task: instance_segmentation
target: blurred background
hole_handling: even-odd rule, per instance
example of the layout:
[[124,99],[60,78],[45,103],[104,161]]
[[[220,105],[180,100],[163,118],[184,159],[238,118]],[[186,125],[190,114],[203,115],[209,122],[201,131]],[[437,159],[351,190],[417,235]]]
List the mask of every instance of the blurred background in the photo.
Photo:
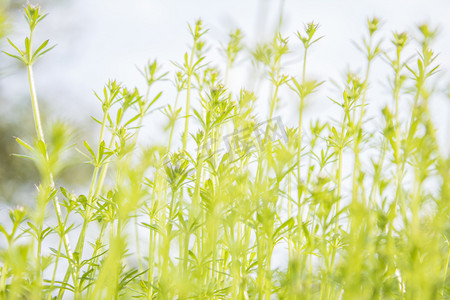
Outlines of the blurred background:
[[[331,81],[341,82],[345,69],[360,71],[364,68],[364,58],[354,45],[362,40],[368,17],[378,16],[383,23],[384,45],[388,48],[392,31],[406,31],[417,34],[416,25],[426,22],[439,27],[439,36],[434,47],[441,65],[437,95],[432,100],[431,105],[443,148],[450,149],[450,101],[447,95],[449,79],[450,53],[450,0],[376,0],[372,1],[340,0],[303,1],[299,0],[172,0],[168,1],[148,0],[43,0],[30,2],[40,4],[49,15],[37,29],[36,38],[39,42],[47,39],[58,46],[40,59],[35,66],[36,86],[46,129],[50,132],[54,122],[63,122],[72,129],[74,142],[79,143],[84,139],[93,142],[98,134],[96,123],[89,117],[100,115],[100,106],[92,91],[100,91],[108,79],[115,79],[132,88],[136,87],[144,89],[145,82],[137,70],[145,66],[149,59],[157,59],[165,71],[170,71],[169,78],[173,78],[176,69],[171,63],[181,61],[190,44],[188,26],[200,17],[209,30],[206,39],[211,50],[207,61],[224,62],[219,67],[224,69],[226,60],[221,60],[220,44],[225,44],[231,31],[240,27],[245,37],[245,46],[249,53],[257,43],[271,40],[278,28],[282,35],[289,38],[291,52],[284,68],[299,77],[303,53],[295,34],[297,30],[302,30],[305,23],[314,21],[320,24],[319,34],[325,37],[312,48],[307,71],[309,77],[326,82],[307,108],[309,118],[332,116],[335,109],[326,96],[340,96]],[[31,142],[34,135],[33,122],[25,67],[2,53],[0,57],[0,203],[31,203],[30,193],[38,182],[38,175],[31,162],[10,155],[21,151],[14,140],[15,135]],[[22,8],[26,1],[0,0],[0,51],[11,51],[11,46],[6,42],[6,37],[21,45],[28,32]],[[382,61],[376,61],[372,80],[381,87],[369,96],[370,107],[373,111],[391,100]],[[244,54],[239,59],[238,67],[230,74],[230,85],[236,93],[241,87],[252,88],[255,83],[251,69],[250,54]],[[155,112],[145,125],[141,142],[145,144],[157,143],[165,140],[163,128],[166,121],[161,112]],[[82,187],[91,168],[81,163],[83,159],[77,151],[72,151],[71,164],[63,171],[60,181],[68,178]],[[287,126],[296,126],[295,96],[287,93],[278,112]],[[160,106],[174,101],[170,82],[159,87],[165,91]],[[261,96],[260,101],[267,101],[267,97]],[[261,107],[262,120],[265,112]]]

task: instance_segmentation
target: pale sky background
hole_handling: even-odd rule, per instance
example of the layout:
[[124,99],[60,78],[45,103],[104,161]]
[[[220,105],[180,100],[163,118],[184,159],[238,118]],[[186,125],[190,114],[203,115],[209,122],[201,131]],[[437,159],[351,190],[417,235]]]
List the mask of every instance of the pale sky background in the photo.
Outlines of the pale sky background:
[[[176,70],[170,61],[181,61],[190,41],[187,25],[201,17],[209,31],[206,38],[214,51],[209,58],[216,59],[220,41],[224,44],[231,29],[241,28],[246,36],[246,44],[250,47],[258,40],[270,38],[279,16],[281,0],[220,1],[208,0],[126,0],[79,0],[75,1],[47,1],[42,6],[49,14],[37,31],[37,39],[47,39],[59,45],[39,61],[35,68],[37,88],[40,99],[52,107],[52,115],[58,114],[60,118],[75,122],[90,122],[87,126],[96,126],[89,119],[90,115],[98,115],[100,106],[93,94],[93,90],[99,91],[109,79],[116,79],[131,87],[137,86],[143,88],[144,82],[135,68],[144,66],[147,60],[157,58],[168,72]],[[320,92],[311,100],[312,107],[307,114],[313,116],[322,116],[327,113],[333,115],[334,111],[326,96],[338,97],[340,93],[330,84],[330,79],[340,81],[347,67],[360,71],[364,64],[363,57],[352,44],[352,40],[359,42],[365,32],[366,18],[376,16],[382,19],[382,31],[386,46],[393,30],[416,32],[413,26],[425,22],[440,28],[440,37],[435,45],[443,71],[438,75],[442,80],[442,89],[450,79],[446,71],[450,65],[450,1],[446,0],[379,0],[373,1],[335,0],[302,1],[294,0],[284,0],[284,24],[281,35],[289,38],[292,52],[289,57],[290,69],[298,76],[303,52],[295,35],[296,30],[302,30],[304,24],[313,20],[320,24],[319,34],[325,37],[311,49],[308,64],[308,77],[326,81]],[[3,54],[0,58],[0,66],[5,69],[0,78],[0,92],[12,102],[27,99],[26,74]],[[437,97],[432,102],[440,137],[446,141],[449,136],[447,130],[450,107],[447,99]],[[9,36],[14,41],[22,41],[26,33],[25,21],[18,11],[13,23],[13,31]],[[297,114],[289,103],[283,103],[280,111],[288,125],[295,126]],[[377,88],[377,94],[370,96],[374,107],[391,99],[387,88]],[[375,64],[381,66],[374,69],[373,82],[382,85],[386,83],[385,73],[381,72],[384,63],[379,60]],[[233,86],[238,90],[247,79],[238,69],[231,73]],[[160,105],[173,101],[171,93],[166,93]],[[241,63],[247,63],[249,56],[241,56]],[[261,97],[260,102],[266,107],[267,97]],[[148,140],[153,141],[159,138],[150,135]],[[10,49],[4,42],[0,49]],[[161,113],[154,117],[162,119]]]

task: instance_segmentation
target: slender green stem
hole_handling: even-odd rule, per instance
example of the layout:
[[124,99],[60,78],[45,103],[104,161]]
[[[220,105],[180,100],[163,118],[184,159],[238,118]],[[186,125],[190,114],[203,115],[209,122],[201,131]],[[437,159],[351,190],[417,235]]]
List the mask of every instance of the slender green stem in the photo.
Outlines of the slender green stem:
[[35,127],[38,139],[45,143],[44,135],[41,123],[41,119],[39,109],[39,105],[37,99],[35,86],[33,72],[32,67],[31,65],[27,65],[28,82],[29,82],[30,93],[32,102],[33,114],[35,123]]
[[195,52],[195,50],[197,46],[197,38],[194,38],[194,43],[191,52],[189,60],[189,66],[187,66],[188,70],[187,71],[187,86],[186,105],[185,126],[185,128],[183,136],[183,151],[186,150],[186,146],[187,142],[189,121],[190,110],[191,90],[191,83],[193,72],[193,63]]
[[443,282],[443,286],[441,292],[442,297],[444,297],[444,295],[445,289],[447,285],[446,284],[448,271],[448,267],[450,262],[450,244],[447,240],[447,244],[448,250],[447,256],[444,267]]
[[[172,146],[173,136],[176,123],[176,120],[171,120],[170,129],[169,140],[168,147],[168,151],[170,151]],[[174,111],[177,111],[177,106],[179,98],[180,92],[181,91],[177,91],[176,99],[175,100]]]
[[[27,64],[27,71],[30,93],[32,104],[33,111],[33,115],[35,122],[35,127],[38,139],[40,141],[45,144],[45,140],[42,125],[37,96],[34,79],[33,70],[31,64]],[[54,197],[52,200],[57,217],[58,225],[62,225],[62,215],[60,205],[57,197]],[[70,246],[68,235],[65,233],[63,237],[63,241],[66,253],[71,260],[73,256]],[[48,169],[47,178],[43,178],[52,190],[55,186],[52,171]],[[30,37],[30,42],[29,51],[31,52],[32,39],[33,35],[33,30],[31,30]],[[48,162],[48,153],[45,153],[45,161]]]
[[[297,166],[297,204],[298,212],[297,219],[299,240],[298,243],[297,248],[299,252],[298,254],[301,255],[299,250],[301,246],[302,228],[302,221],[303,215],[302,208],[302,204],[303,184],[301,178],[301,161],[302,139],[302,127],[303,119],[304,103],[306,95],[302,93],[300,96],[300,103],[299,116],[298,131]],[[304,86],[306,82],[306,73],[307,53],[309,47],[305,46],[303,61],[302,74],[302,85]]]

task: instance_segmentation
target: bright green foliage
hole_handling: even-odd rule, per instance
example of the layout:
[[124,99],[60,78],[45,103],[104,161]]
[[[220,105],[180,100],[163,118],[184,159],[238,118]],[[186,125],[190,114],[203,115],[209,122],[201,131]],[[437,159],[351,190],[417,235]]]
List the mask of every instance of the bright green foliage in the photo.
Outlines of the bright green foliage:
[[[225,75],[206,64],[205,30],[200,19],[190,29],[194,43],[178,67],[174,78],[175,100],[162,109],[168,118],[169,144],[140,148],[137,138],[145,118],[150,118],[155,104],[163,98],[157,84],[168,78],[155,59],[141,71],[147,83],[147,91],[129,89],[112,80],[96,95],[102,108],[102,116],[93,118],[100,130],[97,143],[85,143],[81,153],[92,168],[91,183],[84,194],[76,194],[55,184],[69,140],[69,134],[64,126],[56,126],[52,138],[46,141],[41,123],[32,67],[37,58],[51,49],[46,41],[33,51],[33,34],[37,24],[44,18],[39,7],[27,6],[24,13],[31,31],[23,50],[10,41],[16,52],[6,53],[26,64],[37,137],[33,142],[17,141],[23,148],[23,156],[34,162],[41,175],[34,209],[19,207],[10,210],[10,220],[1,220],[0,231],[7,243],[0,246],[0,299],[130,299],[446,299],[450,297],[448,273],[450,226],[450,160],[439,146],[428,102],[435,92],[431,87],[438,68],[431,45],[437,31],[426,25],[419,26],[419,47],[415,58],[406,59],[404,49],[414,46],[407,33],[395,33],[386,51],[379,41],[379,19],[368,19],[368,30],[360,49],[367,60],[363,75],[348,72],[339,97],[330,98],[341,110],[341,117],[324,123],[317,121],[305,126],[303,116],[305,104],[323,83],[307,78],[307,56],[319,42],[318,24],[310,23],[297,35],[304,50],[300,77],[284,74],[285,57],[290,51],[287,39],[277,33],[270,43],[257,46],[251,54],[270,85],[268,121],[260,123],[255,106],[261,102],[253,91],[232,92],[226,86],[243,48],[243,34],[238,30],[230,34],[230,41],[223,48],[226,59]],[[383,127],[372,129],[365,112],[370,103],[370,69],[380,57],[392,67],[388,79],[392,92],[391,101],[382,109]],[[288,104],[299,111],[298,127],[288,128],[276,117],[282,89],[291,93],[296,102]],[[177,120],[184,118],[184,130],[177,135]],[[281,260],[286,262],[285,267],[273,267]],[[181,136],[178,150],[174,137]],[[412,98],[412,103],[406,107],[405,101]],[[186,107],[179,103],[185,97]],[[55,212],[49,211],[51,201]]]

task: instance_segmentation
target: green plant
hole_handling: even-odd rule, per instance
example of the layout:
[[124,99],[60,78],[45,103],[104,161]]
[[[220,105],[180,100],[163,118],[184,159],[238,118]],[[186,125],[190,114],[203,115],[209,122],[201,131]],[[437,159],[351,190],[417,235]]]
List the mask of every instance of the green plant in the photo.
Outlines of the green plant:
[[[138,136],[154,105],[166,99],[159,85],[168,75],[154,59],[141,72],[147,84],[146,92],[128,88],[116,81],[110,81],[97,96],[102,108],[101,116],[92,118],[99,127],[98,141],[94,144],[84,142],[84,150],[78,150],[92,167],[92,177],[85,193],[75,194],[70,186],[62,187],[54,184],[62,165],[61,158],[69,143],[67,129],[59,124],[51,142],[45,141],[32,66],[40,56],[52,49],[46,40],[33,51],[33,33],[44,16],[39,7],[28,5],[24,12],[30,31],[24,50],[8,40],[17,53],[5,53],[26,65],[37,138],[31,144],[17,138],[24,152],[20,155],[33,161],[40,173],[35,208],[11,208],[9,222],[1,221],[0,230],[7,242],[1,249],[0,297],[6,299],[116,299],[120,298],[165,299],[447,299],[450,294],[448,274],[449,258],[450,160],[439,146],[429,106],[430,98],[437,92],[431,88],[439,68],[431,46],[437,32],[427,25],[419,26],[418,54],[407,61],[403,55],[405,48],[414,46],[406,33],[394,33],[388,47],[381,43],[379,19],[368,19],[366,36],[360,47],[367,64],[362,75],[348,71],[338,96],[329,99],[339,107],[341,114],[338,119],[304,125],[304,108],[324,82],[308,79],[307,60],[312,45],[319,41],[317,24],[309,22],[297,35],[304,50],[299,78],[285,73],[286,56],[289,52],[289,42],[278,31],[270,43],[258,45],[250,54],[255,64],[260,66],[270,87],[267,121],[258,120],[256,107],[261,100],[255,91],[232,91],[228,87],[236,60],[243,52],[243,36],[239,30],[231,32],[229,43],[223,48],[227,64],[224,73],[209,64],[202,21],[190,27],[193,43],[174,75],[175,103],[165,104],[163,112],[168,119],[169,144],[140,147]],[[388,81],[392,89],[392,100],[379,115],[384,127],[380,131],[365,114],[371,100],[370,77],[373,64],[382,58],[392,70]],[[286,93],[296,100],[299,111],[298,127],[286,127],[277,115],[279,103]],[[185,119],[180,148],[173,150],[176,124],[183,110]],[[285,248],[288,256],[286,267],[274,269],[273,262]],[[50,225],[48,205],[54,205],[55,224]],[[186,95],[186,107],[179,107],[179,99]],[[404,103],[411,94],[413,99],[411,106]],[[56,245],[47,238],[54,235]]]

